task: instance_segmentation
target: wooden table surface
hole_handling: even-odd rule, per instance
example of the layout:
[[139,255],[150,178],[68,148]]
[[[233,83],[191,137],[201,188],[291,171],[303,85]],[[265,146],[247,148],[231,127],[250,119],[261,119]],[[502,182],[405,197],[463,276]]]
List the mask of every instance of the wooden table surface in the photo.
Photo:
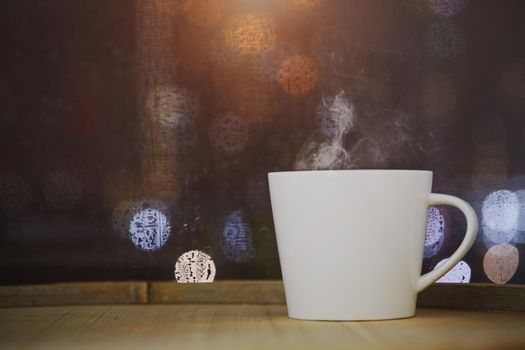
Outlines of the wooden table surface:
[[525,349],[525,313],[510,313],[453,311],[434,309],[419,309],[416,317],[402,320],[363,322],[333,322],[301,321],[288,319],[285,305],[223,304],[195,304],[151,305],[115,305],[6,308],[0,309],[0,349],[184,349],[188,350],[207,349],[330,349],[334,348],[357,349]]

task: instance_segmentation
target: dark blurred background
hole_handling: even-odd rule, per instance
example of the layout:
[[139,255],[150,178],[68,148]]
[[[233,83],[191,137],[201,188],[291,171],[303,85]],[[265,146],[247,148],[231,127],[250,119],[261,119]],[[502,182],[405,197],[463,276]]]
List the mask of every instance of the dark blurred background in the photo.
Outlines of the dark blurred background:
[[[434,170],[434,191],[458,195],[471,202],[480,216],[480,234],[474,248],[447,278],[451,282],[525,283],[525,264],[518,261],[525,252],[525,2],[518,0],[493,1],[431,0],[382,1],[376,0],[169,1],[165,0],[23,0],[4,3],[0,15],[0,149],[0,285],[59,281],[161,279],[196,282],[214,278],[202,275],[203,266],[215,265],[217,279],[268,279],[281,278],[266,180],[268,171],[293,170],[301,147],[314,134],[330,139],[331,114],[322,110],[342,90],[355,109],[355,124],[345,133],[343,143],[353,159],[350,168],[389,168]],[[427,272],[453,252],[461,241],[465,223],[459,211],[441,207],[431,209],[423,268]],[[184,260],[193,249],[202,253]],[[183,267],[175,277],[175,262]]]

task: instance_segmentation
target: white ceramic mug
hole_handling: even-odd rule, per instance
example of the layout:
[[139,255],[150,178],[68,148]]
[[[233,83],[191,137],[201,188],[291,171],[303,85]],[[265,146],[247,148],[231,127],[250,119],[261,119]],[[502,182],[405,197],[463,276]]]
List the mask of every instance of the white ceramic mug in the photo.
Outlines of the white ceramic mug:
[[[320,171],[276,172],[269,174],[270,194],[289,316],[293,318],[315,320],[371,320],[401,318],[414,316],[417,293],[423,290],[455,266],[471,247],[476,237],[478,225],[476,214],[470,205],[458,197],[431,193],[432,171],[395,170],[332,170]],[[432,271],[421,276],[428,206],[444,204],[453,206],[461,210],[467,219],[466,235],[460,246],[445,264]]]

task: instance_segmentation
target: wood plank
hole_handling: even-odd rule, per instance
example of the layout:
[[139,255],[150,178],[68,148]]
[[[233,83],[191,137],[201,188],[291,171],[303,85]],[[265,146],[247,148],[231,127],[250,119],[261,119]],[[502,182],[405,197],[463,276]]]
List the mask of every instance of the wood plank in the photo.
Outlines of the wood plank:
[[[63,283],[44,285],[7,286],[0,287],[0,307],[13,306],[94,304],[151,303],[218,303],[285,304],[285,297],[282,281],[217,281],[213,283],[193,284],[180,284],[173,282],[97,282]],[[435,284],[420,294],[418,298],[418,307],[436,308],[525,311],[525,285],[463,284]]]
[[[244,303],[267,304],[285,304],[284,288],[281,281],[221,281],[210,284],[178,284],[174,282],[151,282],[149,289],[149,303]],[[525,285],[469,284],[433,284],[418,296],[418,307],[436,308],[495,310],[504,310],[525,311]]]
[[0,286],[0,307],[32,306],[53,305],[111,304],[120,303],[120,304],[147,303],[147,283],[143,282],[76,282],[74,283],[62,283],[39,285]]
[[165,282],[150,282],[149,287],[149,303],[210,303],[214,304],[235,303],[270,304],[285,304],[284,290],[282,281],[255,281],[237,280],[235,281],[219,281],[212,283],[199,283],[195,284],[187,283]]
[[418,295],[418,307],[425,307],[455,309],[492,310],[525,311],[525,285],[507,285],[485,284],[474,283],[470,284],[435,284]]
[[0,348],[5,349],[141,349],[212,349],[217,350],[246,349],[404,349],[525,349],[525,313],[491,313],[419,309],[416,317],[402,320],[358,322],[328,322],[292,320],[287,317],[285,305],[227,304],[192,305],[175,304],[171,305],[130,305],[74,306],[0,309]]

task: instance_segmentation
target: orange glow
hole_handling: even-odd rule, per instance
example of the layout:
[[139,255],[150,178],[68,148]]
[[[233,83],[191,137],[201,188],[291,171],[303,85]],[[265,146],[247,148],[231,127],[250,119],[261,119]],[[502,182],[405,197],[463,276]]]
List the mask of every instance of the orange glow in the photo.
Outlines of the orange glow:
[[288,57],[281,63],[278,75],[278,80],[281,87],[284,91],[292,95],[297,96],[305,95],[312,91],[316,85],[319,79],[319,70],[315,62],[311,57],[302,55],[293,55]]
[[274,44],[277,41],[276,26],[273,18],[267,15],[257,14],[244,14],[233,19],[226,27],[224,33],[224,39],[228,48],[243,55],[252,55],[260,53],[264,49]]
[[505,284],[512,278],[516,271],[519,263],[519,254],[517,248],[509,244],[499,244],[490,248],[485,255],[483,261],[483,268],[488,278],[493,282],[497,284]]
[[205,27],[209,27],[214,25],[222,18],[224,5],[224,0],[185,0],[182,6],[184,14],[185,14],[188,21],[195,25]]
[[323,0],[282,0],[282,4],[286,7],[291,9],[304,10],[310,9],[315,7],[319,5],[322,1]]

